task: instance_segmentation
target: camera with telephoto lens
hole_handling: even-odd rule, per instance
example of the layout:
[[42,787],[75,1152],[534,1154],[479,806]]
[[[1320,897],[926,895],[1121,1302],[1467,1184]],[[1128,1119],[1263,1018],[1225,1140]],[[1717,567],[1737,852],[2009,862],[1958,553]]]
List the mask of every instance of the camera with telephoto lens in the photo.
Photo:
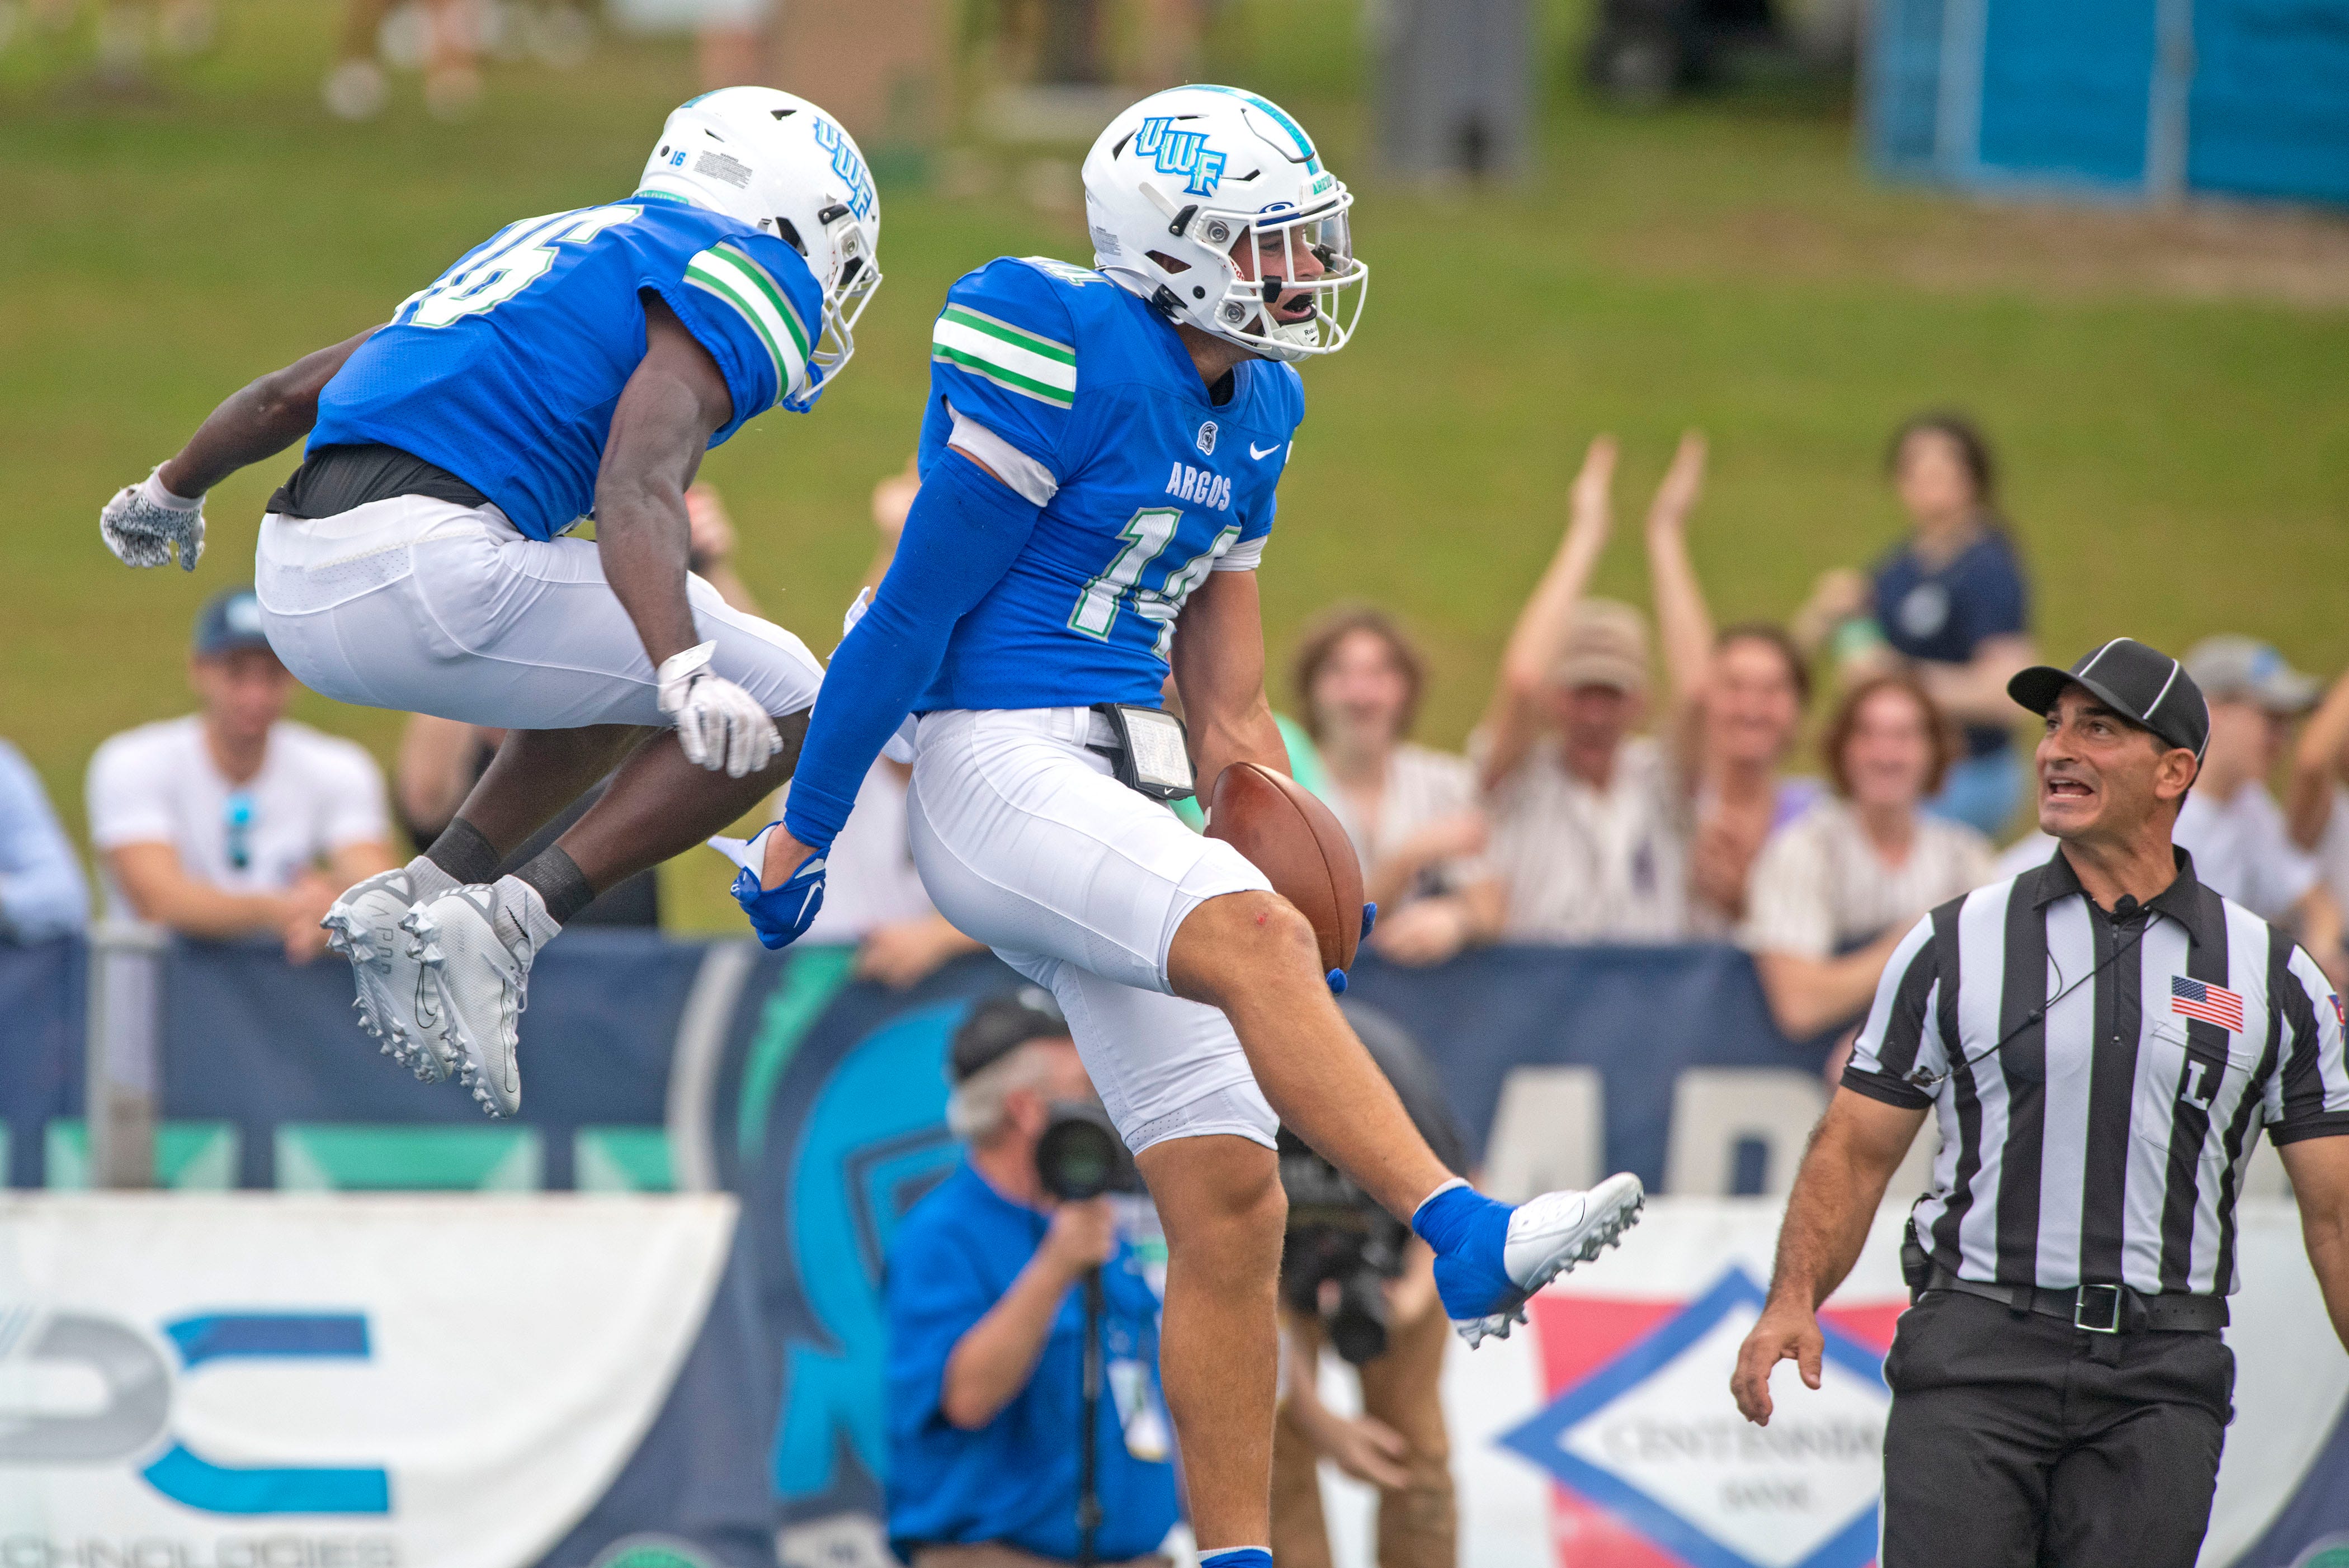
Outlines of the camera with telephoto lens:
[[1410,1231],[1346,1176],[1284,1127],[1278,1139],[1278,1171],[1289,1206],[1278,1286],[1285,1303],[1297,1313],[1319,1318],[1332,1346],[1346,1362],[1359,1367],[1384,1353],[1389,1339],[1385,1283],[1400,1275]]
[[1137,1167],[1102,1106],[1090,1101],[1054,1101],[1050,1108],[1050,1119],[1036,1147],[1035,1157],[1040,1181],[1055,1198],[1069,1202],[1084,1202],[1110,1192],[1137,1193],[1145,1190]]

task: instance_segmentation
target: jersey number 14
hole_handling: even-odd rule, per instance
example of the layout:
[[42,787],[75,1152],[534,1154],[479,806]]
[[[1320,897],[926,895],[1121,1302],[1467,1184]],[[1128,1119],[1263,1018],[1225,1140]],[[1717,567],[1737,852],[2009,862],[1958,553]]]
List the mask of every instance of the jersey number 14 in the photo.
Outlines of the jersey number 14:
[[1126,542],[1105,572],[1088,582],[1068,622],[1072,630],[1106,641],[1115,624],[1123,600],[1131,594],[1135,614],[1160,624],[1153,652],[1161,661],[1169,658],[1175,620],[1185,599],[1207,578],[1216,560],[1239,535],[1237,525],[1226,525],[1207,550],[1174,573],[1154,591],[1138,587],[1144,571],[1171,542],[1183,521],[1181,509],[1152,508],[1137,511],[1120,531]]

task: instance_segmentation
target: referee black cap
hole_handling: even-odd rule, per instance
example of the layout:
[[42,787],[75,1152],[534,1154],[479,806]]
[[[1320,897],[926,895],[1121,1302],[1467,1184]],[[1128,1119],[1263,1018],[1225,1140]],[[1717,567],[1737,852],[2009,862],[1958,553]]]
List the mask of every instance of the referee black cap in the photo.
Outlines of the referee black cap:
[[961,1083],[1020,1046],[1037,1039],[1068,1038],[1070,1026],[1051,994],[1032,985],[1008,995],[989,998],[977,1005],[952,1037],[950,1051],[950,1072],[953,1082]]
[[2145,727],[2171,747],[2191,750],[2199,763],[2210,732],[2209,712],[2203,692],[2178,660],[2132,638],[2116,638],[2085,655],[2067,670],[2041,665],[2022,670],[2010,680],[2006,690],[2019,705],[2043,716],[2053,708],[2064,686],[2076,682],[2121,716]]

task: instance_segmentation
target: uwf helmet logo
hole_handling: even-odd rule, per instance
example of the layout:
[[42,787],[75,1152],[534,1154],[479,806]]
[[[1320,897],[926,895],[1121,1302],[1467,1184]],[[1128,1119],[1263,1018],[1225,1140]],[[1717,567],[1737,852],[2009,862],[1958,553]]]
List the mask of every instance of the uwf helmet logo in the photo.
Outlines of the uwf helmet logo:
[[1161,173],[1187,175],[1185,193],[1197,196],[1213,195],[1226,162],[1226,154],[1206,149],[1206,132],[1173,129],[1173,116],[1146,117],[1132,145],[1137,156],[1154,157],[1155,169]]
[[848,204],[854,216],[861,221],[870,216],[875,201],[874,190],[864,163],[848,138],[828,119],[818,116],[812,119],[812,133],[817,145],[830,153],[833,169],[849,188]]

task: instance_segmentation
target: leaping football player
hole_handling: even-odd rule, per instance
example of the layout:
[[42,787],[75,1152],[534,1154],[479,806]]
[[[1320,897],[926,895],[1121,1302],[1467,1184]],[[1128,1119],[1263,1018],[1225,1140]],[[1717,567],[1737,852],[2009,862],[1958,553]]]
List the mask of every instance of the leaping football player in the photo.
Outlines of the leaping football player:
[[[954,284],[934,329],[931,391],[919,449],[924,479],[892,568],[833,660],[783,819],[745,849],[735,891],[770,946],[795,937],[820,902],[826,853],[875,754],[895,738],[912,747],[909,829],[917,869],[940,911],[1059,998],[1094,1083],[1150,1183],[1170,1245],[1162,1362],[1205,1564],[1266,1565],[1276,1362],[1275,1287],[1286,1210],[1274,1155],[1276,1114],[1432,1244],[1445,1310],[1470,1344],[1522,1320],[1527,1295],[1617,1237],[1637,1216],[1642,1191],[1631,1175],[1510,1208],[1480,1196],[1437,1161],[1333,1002],[1310,924],[1232,847],[1192,832],[1156,799],[1243,760],[1288,771],[1265,693],[1257,573],[1303,401],[1297,363],[1340,351],[1356,328],[1368,272],[1351,251],[1349,195],[1294,119],[1258,95],[1200,85],[1157,93],[1115,118],[1082,166],[1095,270],[1039,259],[999,259]],[[1158,701],[1170,664],[1188,725],[1187,754]]]
[[[853,139],[811,102],[747,86],[700,96],[671,113],[635,193],[621,201],[512,223],[401,304],[389,323],[262,377],[219,406],[179,453],[104,507],[102,537],[127,564],[195,566],[203,540],[202,495],[224,478],[308,435],[305,460],[272,499],[259,535],[257,592],[270,644],[300,681],[332,698],[507,728],[494,761],[428,854],[348,889],[323,922],[355,969],[361,1023],[396,1059],[429,1082],[457,1076],[492,1116],[518,1109],[517,1022],[533,955],[596,893],[727,825],[789,777],[822,669],[797,636],[731,608],[688,570],[686,491],[704,454],[771,407],[806,411],[851,358],[854,321],[878,284],[876,193]],[[496,876],[502,860],[616,765],[607,791],[558,841],[510,876]],[[595,542],[562,537],[592,511]]]

